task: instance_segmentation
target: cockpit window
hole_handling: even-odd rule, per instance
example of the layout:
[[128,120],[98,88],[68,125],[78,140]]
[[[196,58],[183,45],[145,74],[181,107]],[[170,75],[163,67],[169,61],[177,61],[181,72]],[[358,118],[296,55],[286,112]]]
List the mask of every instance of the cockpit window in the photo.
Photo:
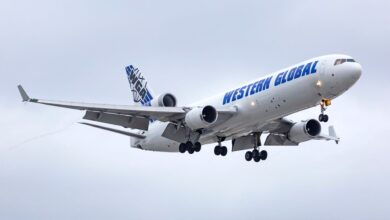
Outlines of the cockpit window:
[[346,62],[357,62],[353,59],[337,59],[334,64],[335,66],[338,65],[342,64]]
[[334,64],[335,65],[339,65],[346,62],[346,59],[337,59]]

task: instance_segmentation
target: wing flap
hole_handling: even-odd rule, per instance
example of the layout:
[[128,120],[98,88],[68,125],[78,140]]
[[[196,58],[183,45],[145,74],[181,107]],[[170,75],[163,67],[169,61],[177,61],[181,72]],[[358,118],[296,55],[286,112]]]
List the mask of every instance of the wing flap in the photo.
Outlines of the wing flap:
[[272,133],[267,136],[267,137],[264,145],[269,146],[296,146],[299,144],[290,141],[285,135],[273,134]]
[[86,113],[83,118],[84,119],[94,121],[111,124],[121,126],[127,128],[137,129],[144,130],[148,130],[149,124],[149,119],[144,117],[132,116],[123,115],[106,113],[102,112],[86,111]]

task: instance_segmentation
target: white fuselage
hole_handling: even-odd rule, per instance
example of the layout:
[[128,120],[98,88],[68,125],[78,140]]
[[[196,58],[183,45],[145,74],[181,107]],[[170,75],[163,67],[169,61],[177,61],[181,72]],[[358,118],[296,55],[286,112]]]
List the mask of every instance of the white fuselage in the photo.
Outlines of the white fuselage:
[[[193,104],[192,106],[200,106],[211,105],[217,108],[223,106],[234,106],[237,110],[237,114],[222,123],[219,123],[207,131],[199,140],[202,144],[217,142],[217,136],[229,139],[236,137],[245,135],[255,131],[262,131],[262,127],[272,121],[294,113],[320,104],[321,100],[326,99],[333,99],[349,89],[359,78],[361,74],[361,65],[355,62],[346,62],[340,65],[335,65],[336,59],[353,59],[349,56],[343,55],[329,55],[311,59],[280,70],[235,88],[227,92]],[[131,140],[131,147],[141,146],[142,149],[147,150],[169,152],[178,152],[178,147],[180,143],[170,140],[161,136],[167,125],[167,122],[156,122],[150,124],[149,130],[143,133],[147,136],[144,140],[134,139]]]

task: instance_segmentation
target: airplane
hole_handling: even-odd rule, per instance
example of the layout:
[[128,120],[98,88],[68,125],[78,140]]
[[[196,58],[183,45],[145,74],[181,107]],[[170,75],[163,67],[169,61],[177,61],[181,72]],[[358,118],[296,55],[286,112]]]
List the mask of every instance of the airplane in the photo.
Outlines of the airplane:
[[[150,89],[146,79],[139,69],[131,65],[125,68],[135,105],[122,105],[94,104],[78,102],[55,101],[30,98],[21,85],[17,86],[23,101],[85,111],[84,119],[95,123],[79,122],[82,124],[124,135],[129,136],[131,147],[149,151],[190,153],[199,152],[203,145],[215,143],[214,154],[218,156],[226,156],[228,151],[227,147],[221,144],[226,141],[231,141],[231,152],[246,150],[244,160],[257,162],[267,159],[268,155],[267,150],[261,150],[261,146],[296,146],[303,142],[313,140],[340,141],[333,126],[328,126],[328,134],[323,134],[321,122],[326,123],[330,117],[324,112],[331,104],[332,100],[341,95],[355,84],[362,74],[362,66],[349,55],[333,54],[318,57],[293,65],[211,97],[188,106],[176,106],[177,100],[173,94],[166,92],[156,96]],[[306,119],[296,122],[289,120],[285,116],[316,106],[320,106],[320,113],[318,119]],[[266,135],[265,142],[261,143],[261,135]],[[100,123],[110,124],[111,126],[104,126]],[[124,128],[112,128],[117,125]]]

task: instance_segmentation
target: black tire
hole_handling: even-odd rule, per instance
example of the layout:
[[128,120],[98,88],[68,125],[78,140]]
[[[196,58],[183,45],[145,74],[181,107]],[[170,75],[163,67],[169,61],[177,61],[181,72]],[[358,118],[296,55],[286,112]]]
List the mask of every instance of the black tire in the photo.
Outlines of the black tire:
[[191,148],[193,148],[193,143],[191,141],[187,141],[186,144],[187,150]]
[[328,122],[329,118],[328,115],[324,115],[323,118],[323,122]]
[[267,151],[263,150],[260,152],[260,156],[261,160],[266,160],[268,156],[268,155]]
[[252,152],[252,157],[255,158],[260,156],[260,152],[256,149],[255,148]]
[[195,150],[193,149],[195,148],[188,148],[187,150],[189,154],[193,154]]
[[182,143],[179,145],[179,152],[181,153],[185,153],[187,149],[186,144]]
[[261,159],[259,155],[254,157],[253,156],[253,160],[256,162],[259,162]]
[[319,119],[320,122],[322,122],[324,118],[323,119],[323,114],[320,114],[318,119]]
[[221,152],[220,150],[221,156],[226,156],[227,154],[227,147],[223,146],[225,147],[221,147]]
[[215,156],[216,154],[217,156],[221,154],[221,147],[220,146],[216,146],[214,149]]
[[245,154],[245,157],[246,161],[251,161],[252,160],[252,156],[253,156],[251,151],[247,151]]
[[195,152],[199,152],[201,149],[201,144],[198,142],[197,141],[194,145]]

